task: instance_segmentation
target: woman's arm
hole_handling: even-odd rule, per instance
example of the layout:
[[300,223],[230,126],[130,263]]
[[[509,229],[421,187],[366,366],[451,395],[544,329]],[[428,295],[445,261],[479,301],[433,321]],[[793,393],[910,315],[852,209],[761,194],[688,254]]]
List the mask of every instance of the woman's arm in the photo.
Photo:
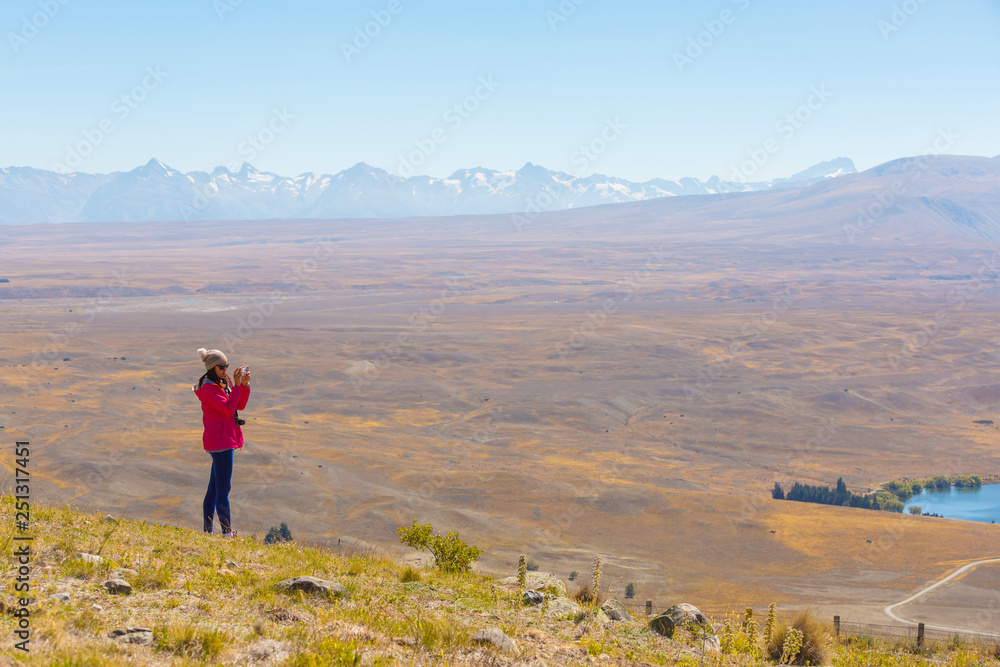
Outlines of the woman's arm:
[[243,397],[244,393],[249,391],[247,387],[237,386],[233,387],[231,393],[227,396],[221,387],[213,383],[209,383],[204,386],[199,394],[204,405],[216,412],[226,415],[233,416],[238,409],[242,399],[244,406],[246,401]]
[[249,382],[251,374],[248,366],[245,371],[242,372],[237,383],[244,391],[238,410],[242,410],[245,409],[249,396],[250,391]]

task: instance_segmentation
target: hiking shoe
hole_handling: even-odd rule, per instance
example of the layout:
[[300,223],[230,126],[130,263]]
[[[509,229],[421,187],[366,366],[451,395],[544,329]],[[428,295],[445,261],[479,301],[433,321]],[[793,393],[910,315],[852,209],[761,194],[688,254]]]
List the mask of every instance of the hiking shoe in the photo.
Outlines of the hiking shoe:
[[231,532],[225,532],[221,535],[225,538],[236,538],[237,536],[238,531],[234,530]]

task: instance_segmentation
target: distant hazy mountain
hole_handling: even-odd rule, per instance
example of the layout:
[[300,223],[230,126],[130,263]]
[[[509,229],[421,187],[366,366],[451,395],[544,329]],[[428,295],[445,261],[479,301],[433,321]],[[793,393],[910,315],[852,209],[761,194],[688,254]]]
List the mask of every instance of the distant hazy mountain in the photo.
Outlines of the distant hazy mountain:
[[845,157],[818,164],[785,180],[745,183],[729,182],[713,177],[704,182],[691,177],[675,181],[656,179],[641,183],[596,174],[585,177],[554,171],[529,163],[517,171],[497,171],[480,167],[458,171],[443,180],[420,175],[404,179],[362,163],[334,175],[303,174],[292,178],[259,171],[247,163],[236,173],[220,166],[211,172],[180,173],[155,159],[131,171],[103,175],[65,174],[27,168],[0,169],[0,225],[40,222],[134,222],[180,220],[238,220],[300,218],[375,218],[550,211],[612,203],[633,202],[672,196],[748,192],[808,186],[840,175],[857,173],[852,161]]
[[73,221],[77,219],[88,200],[95,190],[115,178],[119,174],[93,175],[81,173],[63,174],[38,169],[13,167],[8,169],[0,169],[0,224],[13,224],[39,222]]
[[[827,243],[861,246],[880,243],[953,246],[972,243],[977,248],[984,242],[1000,242],[1000,158],[940,155],[897,159],[860,173],[824,180],[806,188],[787,189],[775,188],[760,192],[665,198],[576,211],[551,212],[528,221],[528,228],[535,234],[549,234],[556,238],[578,235],[589,239],[618,238],[625,234],[660,234],[674,242],[766,243],[793,246],[808,243]],[[982,271],[996,279],[996,259],[985,263]]]

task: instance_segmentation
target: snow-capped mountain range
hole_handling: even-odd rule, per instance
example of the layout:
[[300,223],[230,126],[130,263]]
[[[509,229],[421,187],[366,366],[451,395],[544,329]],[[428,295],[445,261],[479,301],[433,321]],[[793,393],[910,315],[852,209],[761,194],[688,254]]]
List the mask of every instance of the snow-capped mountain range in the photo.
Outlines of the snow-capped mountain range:
[[747,192],[808,186],[840,175],[857,173],[852,160],[843,157],[818,164],[786,179],[746,183],[721,180],[714,176],[704,182],[694,178],[683,178],[678,181],[655,179],[642,183],[601,175],[581,177],[528,163],[517,171],[497,171],[480,167],[457,171],[447,178],[416,176],[404,179],[362,162],[335,175],[306,173],[292,178],[259,171],[246,162],[237,173],[220,166],[211,172],[181,173],[155,159],[131,171],[107,174],[61,173],[24,167],[0,168],[0,224],[24,224],[40,222],[121,222],[319,218],[382,218],[549,211],[612,203],[633,202],[671,196]]

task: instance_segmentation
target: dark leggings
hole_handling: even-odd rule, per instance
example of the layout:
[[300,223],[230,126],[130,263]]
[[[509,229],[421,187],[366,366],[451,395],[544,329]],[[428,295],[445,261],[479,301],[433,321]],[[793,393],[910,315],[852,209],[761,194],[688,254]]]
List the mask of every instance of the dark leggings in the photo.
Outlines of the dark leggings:
[[233,467],[233,449],[211,453],[213,461],[210,480],[203,504],[204,532],[213,532],[214,514],[218,514],[219,522],[223,533],[232,533],[229,499]]

